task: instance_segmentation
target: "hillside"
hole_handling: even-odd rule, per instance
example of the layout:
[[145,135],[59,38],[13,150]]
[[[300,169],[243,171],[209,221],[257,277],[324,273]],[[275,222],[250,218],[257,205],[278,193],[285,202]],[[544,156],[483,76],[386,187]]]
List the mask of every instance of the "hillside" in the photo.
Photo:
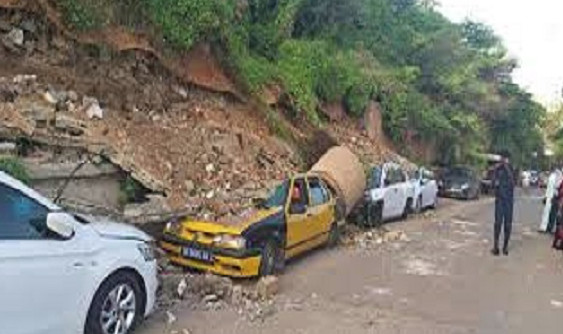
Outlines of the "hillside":
[[[0,130],[5,138],[25,138],[47,146],[79,147],[87,152],[100,154],[129,172],[147,188],[165,194],[172,209],[184,209],[188,202],[190,212],[229,214],[229,202],[245,202],[287,172],[306,169],[325,149],[337,143],[351,146],[367,164],[389,159],[399,159],[394,150],[424,163],[473,162],[475,153],[506,148],[521,162],[542,145],[537,125],[545,110],[510,79],[517,62],[509,58],[501,42],[488,27],[473,22],[457,25],[448,21],[426,2],[411,0],[146,0],[135,1],[83,0],[0,0],[0,31],[2,38],[0,73]],[[93,104],[104,112],[101,118],[91,114]]]

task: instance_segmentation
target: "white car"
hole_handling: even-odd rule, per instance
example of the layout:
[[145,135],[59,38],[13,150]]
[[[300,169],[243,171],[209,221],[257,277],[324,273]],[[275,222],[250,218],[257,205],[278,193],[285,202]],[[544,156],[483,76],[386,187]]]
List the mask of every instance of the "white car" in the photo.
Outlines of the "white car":
[[437,204],[438,192],[438,185],[434,177],[434,173],[424,168],[420,168],[415,172],[411,181],[414,188],[414,193],[413,210],[418,213],[427,208],[435,208]]
[[152,240],[148,235],[131,226],[107,222],[91,222],[83,217],[68,214],[33,190],[0,171],[0,332],[12,334],[97,334],[130,333],[136,325],[152,311],[158,284],[157,269]]
[[379,166],[373,167],[369,176],[368,188],[366,192],[367,208],[367,216],[368,225],[375,225],[387,220],[400,217],[406,217],[412,209],[414,194],[414,187],[409,181],[407,175],[399,165],[394,163],[386,163]]

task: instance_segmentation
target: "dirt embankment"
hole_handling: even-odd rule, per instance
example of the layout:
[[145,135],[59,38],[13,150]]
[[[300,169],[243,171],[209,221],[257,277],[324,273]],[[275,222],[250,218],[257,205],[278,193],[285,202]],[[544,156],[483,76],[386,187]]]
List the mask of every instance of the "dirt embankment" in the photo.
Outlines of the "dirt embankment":
[[[50,11],[23,11],[1,8],[24,2],[1,0],[0,8],[0,135],[5,138],[23,137],[52,146],[69,146],[81,148],[90,153],[100,153],[132,174],[148,188],[165,194],[171,209],[207,218],[232,214],[288,173],[303,169],[302,159],[297,152],[306,152],[278,139],[270,130],[264,113],[241,100],[225,81],[226,76],[211,56],[209,48],[201,47],[183,57],[177,68],[146,47],[120,48],[113,44],[92,44],[101,36],[120,36],[103,34],[91,38],[86,45],[59,26],[60,22],[40,16]],[[374,131],[366,131],[366,124],[345,118],[329,124],[321,132],[335,143],[347,145],[367,164],[397,157],[378,139],[368,135]],[[288,122],[294,137],[315,148],[315,136]],[[39,6],[47,2],[38,1]]]

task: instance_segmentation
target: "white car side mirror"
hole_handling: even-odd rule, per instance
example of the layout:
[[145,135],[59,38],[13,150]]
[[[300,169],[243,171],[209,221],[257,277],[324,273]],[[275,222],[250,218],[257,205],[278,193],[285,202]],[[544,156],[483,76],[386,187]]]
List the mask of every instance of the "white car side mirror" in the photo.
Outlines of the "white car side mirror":
[[65,239],[70,239],[74,234],[74,218],[70,215],[66,213],[57,212],[47,214],[47,226],[49,230],[55,233],[61,237]]

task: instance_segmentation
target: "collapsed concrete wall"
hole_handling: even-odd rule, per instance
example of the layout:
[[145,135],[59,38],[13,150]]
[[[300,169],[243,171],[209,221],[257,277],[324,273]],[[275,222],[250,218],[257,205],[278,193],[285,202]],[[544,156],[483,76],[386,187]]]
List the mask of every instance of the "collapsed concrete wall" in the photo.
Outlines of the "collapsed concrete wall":
[[120,183],[123,177],[119,169],[112,165],[107,163],[97,165],[89,163],[84,165],[74,175],[73,172],[78,165],[75,163],[49,163],[41,164],[27,161],[23,161],[30,176],[30,185],[44,195],[52,199],[56,198],[60,190],[64,188],[64,190],[61,194],[61,202],[66,203],[74,207],[91,207],[93,211],[100,209],[112,212],[118,212],[121,206]]

